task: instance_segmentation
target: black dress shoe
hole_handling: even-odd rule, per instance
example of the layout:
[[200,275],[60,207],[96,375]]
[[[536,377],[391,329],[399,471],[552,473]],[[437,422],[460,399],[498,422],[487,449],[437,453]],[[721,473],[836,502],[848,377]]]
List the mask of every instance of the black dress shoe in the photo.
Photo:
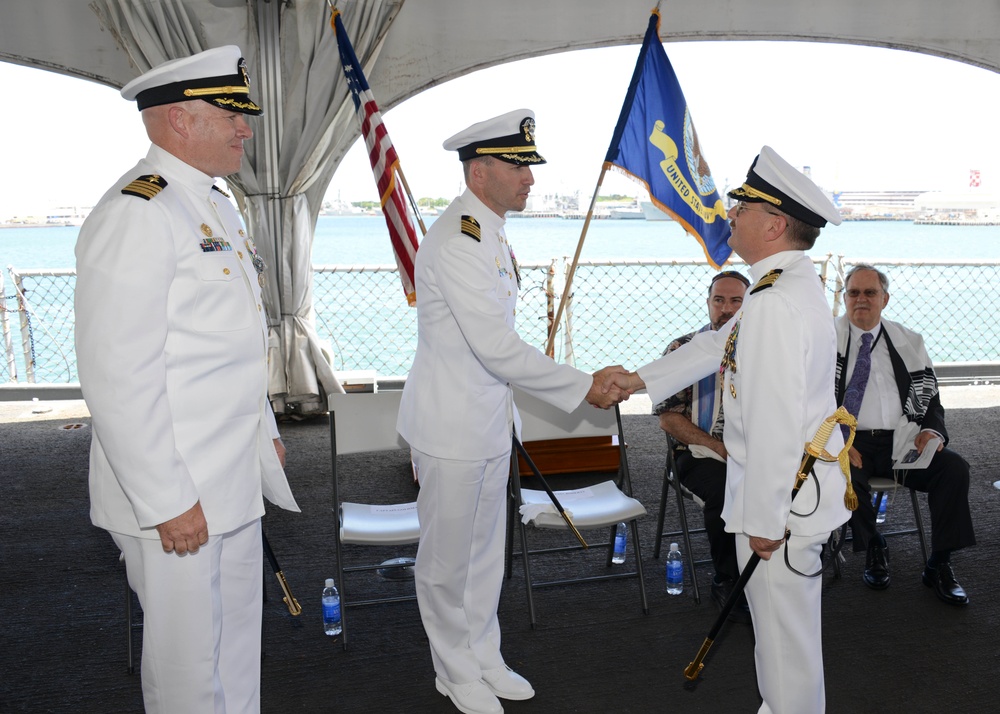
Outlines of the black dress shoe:
[[863,575],[864,584],[873,590],[884,590],[890,585],[890,577],[887,559],[887,547],[877,542],[873,542],[868,545],[865,569]]
[[965,606],[970,602],[966,593],[956,579],[949,563],[940,563],[934,567],[927,566],[923,572],[922,579],[925,585],[933,588],[938,598],[949,604],[957,606]]
[[[717,582],[713,579],[711,586],[711,597],[721,611],[732,594],[735,583],[729,579]],[[748,603],[746,599],[745,592],[741,592],[739,597],[727,618],[730,621],[743,624],[751,624],[752,621]]]

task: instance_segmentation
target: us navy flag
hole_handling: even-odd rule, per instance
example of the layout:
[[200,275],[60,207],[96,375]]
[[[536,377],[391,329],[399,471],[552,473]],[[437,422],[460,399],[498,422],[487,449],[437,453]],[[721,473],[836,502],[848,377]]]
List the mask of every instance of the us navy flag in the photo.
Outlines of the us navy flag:
[[654,204],[670,215],[701,243],[707,259],[717,269],[727,261],[732,252],[727,243],[730,231],[725,208],[702,151],[687,104],[658,34],[659,11],[653,10],[628,91],[605,161],[605,167],[614,167],[640,182],[646,187]]

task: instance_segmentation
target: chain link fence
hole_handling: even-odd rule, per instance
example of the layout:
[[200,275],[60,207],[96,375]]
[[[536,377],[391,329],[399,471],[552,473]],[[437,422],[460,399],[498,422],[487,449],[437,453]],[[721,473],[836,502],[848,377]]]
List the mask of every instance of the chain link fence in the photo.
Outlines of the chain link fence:
[[3,298],[0,320],[5,354],[0,370],[0,382],[49,383],[63,384],[78,382],[74,342],[74,295],[76,278],[74,270],[36,270],[20,272],[9,266],[10,284],[5,284],[0,274],[0,288]]
[[[555,357],[590,372],[613,362],[634,368],[657,357],[671,340],[707,322],[707,288],[714,271],[702,262],[693,261],[582,261],[577,268],[555,347]],[[891,298],[884,315],[922,333],[933,362],[996,362],[1000,353],[1000,261],[980,262],[921,263],[901,261],[877,266],[889,275]],[[417,341],[416,309],[407,306],[395,266],[319,266],[314,269],[314,311],[318,336],[327,344],[335,370],[375,370],[381,378],[406,375],[415,353]],[[73,294],[76,276],[72,270],[18,272],[9,267],[11,282],[5,285],[0,275],[5,358],[0,366],[0,382],[78,382],[73,345]],[[522,264],[516,327],[524,340],[543,349],[564,285],[569,261],[559,258],[548,263]],[[842,278],[855,262],[835,257],[815,261],[835,315],[843,312]],[[747,265],[738,263],[728,267],[747,273]]]

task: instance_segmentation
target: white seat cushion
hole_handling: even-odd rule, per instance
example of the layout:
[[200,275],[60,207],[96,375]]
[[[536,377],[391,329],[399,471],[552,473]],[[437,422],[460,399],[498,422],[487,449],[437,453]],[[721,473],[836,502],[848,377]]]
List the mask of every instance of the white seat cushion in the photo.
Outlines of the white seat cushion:
[[902,478],[898,482],[895,478],[885,477],[871,477],[869,480],[869,486],[872,491],[893,491],[902,485]]
[[[611,480],[580,489],[555,491],[556,496],[563,508],[571,514],[571,518],[576,528],[597,528],[631,520],[646,514],[646,510],[640,502],[624,494]],[[551,510],[537,514],[532,521],[537,528],[567,528],[566,524],[555,508]],[[526,505],[538,505],[551,504],[551,500],[545,491],[521,489],[522,502]]]
[[341,506],[341,539],[342,543],[373,545],[404,545],[418,542],[420,533],[416,502],[386,505],[375,505],[344,502]]

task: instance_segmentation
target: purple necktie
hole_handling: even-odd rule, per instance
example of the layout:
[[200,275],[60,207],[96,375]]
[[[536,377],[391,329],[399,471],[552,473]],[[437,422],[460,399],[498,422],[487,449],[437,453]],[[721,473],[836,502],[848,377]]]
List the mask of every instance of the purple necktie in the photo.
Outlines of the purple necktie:
[[[843,399],[843,405],[853,416],[857,417],[859,412],[871,369],[871,345],[873,339],[871,333],[864,333],[861,338],[861,344],[851,379],[845,391]],[[842,426],[845,439],[850,431],[846,426]]]

